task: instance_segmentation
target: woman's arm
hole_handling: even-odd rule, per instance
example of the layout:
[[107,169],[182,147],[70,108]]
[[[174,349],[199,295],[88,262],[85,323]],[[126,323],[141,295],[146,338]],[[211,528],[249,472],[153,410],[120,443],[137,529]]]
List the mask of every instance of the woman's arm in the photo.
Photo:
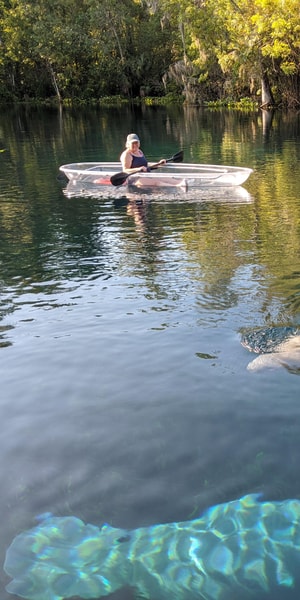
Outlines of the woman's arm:
[[154,166],[156,167],[165,165],[167,161],[165,160],[167,159],[162,159],[158,162],[156,163],[152,163],[148,166],[152,167]]

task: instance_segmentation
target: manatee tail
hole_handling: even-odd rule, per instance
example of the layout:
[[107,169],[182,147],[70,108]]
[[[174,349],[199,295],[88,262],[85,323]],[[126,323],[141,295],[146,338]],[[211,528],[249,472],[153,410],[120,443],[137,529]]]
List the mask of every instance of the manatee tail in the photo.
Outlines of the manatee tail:
[[96,598],[110,593],[114,589],[109,580],[100,573],[111,538],[108,533],[107,540],[108,544],[103,544],[103,531],[106,527],[111,532],[121,531],[105,526],[101,530],[95,526],[83,523],[80,519],[73,517],[54,517],[47,515],[41,523],[31,530],[23,532],[16,537],[7,551],[4,566],[5,572],[13,578],[6,588],[8,592],[30,600],[60,600],[74,596],[79,596],[83,598]]

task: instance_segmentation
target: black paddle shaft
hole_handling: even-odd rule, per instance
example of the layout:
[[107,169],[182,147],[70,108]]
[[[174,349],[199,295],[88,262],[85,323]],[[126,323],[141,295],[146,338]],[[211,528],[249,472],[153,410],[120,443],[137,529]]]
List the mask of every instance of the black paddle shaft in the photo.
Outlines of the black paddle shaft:
[[[110,180],[111,184],[115,186],[119,186],[123,184],[132,173],[129,174],[124,172],[120,172],[111,176]],[[175,163],[184,161],[183,160],[183,151],[178,151],[175,155],[168,159],[165,159],[167,163],[171,162],[175,162]],[[159,163],[158,163],[151,166],[149,170],[154,170],[162,166],[164,166]]]

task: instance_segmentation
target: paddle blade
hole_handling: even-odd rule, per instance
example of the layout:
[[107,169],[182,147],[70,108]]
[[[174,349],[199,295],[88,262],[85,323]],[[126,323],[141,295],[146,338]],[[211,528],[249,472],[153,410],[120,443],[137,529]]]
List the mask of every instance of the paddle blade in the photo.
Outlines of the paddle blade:
[[120,172],[111,176],[110,180],[111,184],[115,186],[119,186],[123,184],[126,180],[128,177],[130,175],[124,172]]
[[184,153],[183,151],[178,151],[173,157],[169,159],[167,159],[167,162],[181,162],[183,161]]

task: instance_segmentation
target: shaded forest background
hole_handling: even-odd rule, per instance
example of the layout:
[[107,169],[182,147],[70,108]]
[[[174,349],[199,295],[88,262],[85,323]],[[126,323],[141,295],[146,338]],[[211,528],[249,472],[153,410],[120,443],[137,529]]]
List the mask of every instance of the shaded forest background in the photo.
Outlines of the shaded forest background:
[[300,108],[300,33],[299,0],[179,0],[52,0],[0,0],[0,102],[44,101],[54,99],[65,104],[76,102],[96,102],[103,98],[136,99],[154,98],[166,102],[180,101],[188,104],[223,103],[250,101],[265,107],[276,105],[291,109]]

